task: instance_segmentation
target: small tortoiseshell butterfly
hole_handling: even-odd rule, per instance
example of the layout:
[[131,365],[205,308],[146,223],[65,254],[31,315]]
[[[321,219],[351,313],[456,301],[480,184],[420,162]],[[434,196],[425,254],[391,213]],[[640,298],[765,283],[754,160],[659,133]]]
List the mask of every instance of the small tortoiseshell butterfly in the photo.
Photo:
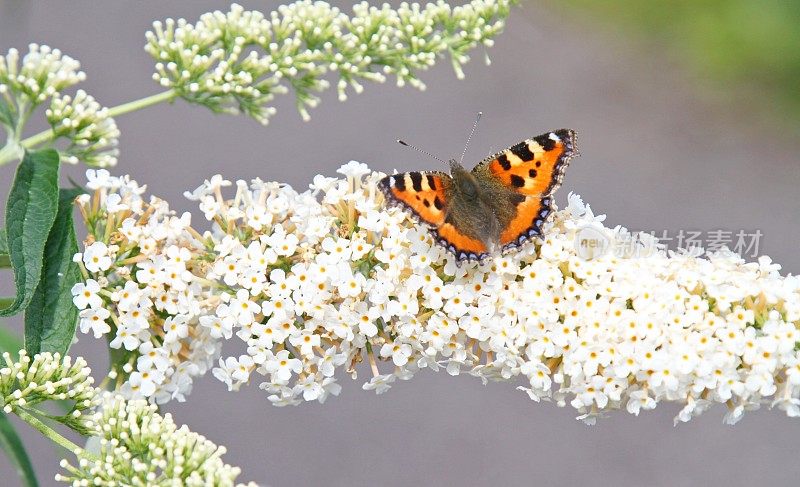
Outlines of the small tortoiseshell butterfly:
[[571,157],[578,155],[575,144],[575,132],[568,129],[560,129],[528,139],[486,158],[469,172],[454,159],[449,161],[451,174],[435,171],[399,173],[385,177],[378,183],[388,202],[410,210],[418,220],[428,225],[437,242],[453,253],[459,261],[481,261],[498,248],[504,253],[517,249],[530,239],[543,237],[542,228],[552,209],[552,195],[560,185]]

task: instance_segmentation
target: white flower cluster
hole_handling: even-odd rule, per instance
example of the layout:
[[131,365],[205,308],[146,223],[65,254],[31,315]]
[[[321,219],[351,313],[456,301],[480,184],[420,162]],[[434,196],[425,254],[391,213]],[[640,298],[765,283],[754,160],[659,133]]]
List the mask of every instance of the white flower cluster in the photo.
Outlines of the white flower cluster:
[[493,37],[501,31],[513,0],[474,0],[466,5],[453,8],[442,1],[425,5],[403,3],[397,10],[387,4],[377,7],[362,2],[354,6],[352,17],[325,2],[304,0],[280,7],[268,16],[258,11],[247,11],[235,3],[227,13],[217,11],[203,15],[195,25],[181,19],[154,23],[153,31],[148,32],[145,49],[157,62],[153,79],[163,87],[172,89],[189,102],[204,105],[216,111],[243,112],[265,124],[275,109],[269,105],[275,94],[287,92],[287,85],[295,91],[299,110],[304,119],[308,118],[307,109],[316,106],[319,100],[315,94],[327,88],[330,83],[321,77],[331,71],[338,75],[337,87],[340,99],[345,99],[348,85],[359,93],[363,88],[359,80],[382,82],[387,74],[396,76],[398,85],[408,83],[419,88],[425,87],[415,74],[433,65],[438,54],[449,53],[458,76],[463,76],[460,66],[468,60],[467,52],[478,45],[491,46]]
[[80,330],[98,337],[112,332],[111,348],[120,350],[119,360],[112,365],[115,372],[128,377],[121,391],[129,397],[150,397],[161,403],[174,399],[182,401],[192,386],[192,378],[205,373],[219,352],[220,345],[214,338],[211,331],[199,325],[198,319],[204,312],[203,300],[207,294],[199,280],[187,270],[187,266],[200,263],[190,261],[190,249],[202,248],[199,238],[189,227],[189,214],[178,217],[171,213],[166,202],[153,198],[146,205],[140,196],[145,189],[129,179],[113,177],[105,170],[87,170],[88,180],[87,187],[96,191],[94,195],[78,197],[78,202],[92,235],[101,237],[106,241],[90,239],[84,253],[75,255],[86,275],[91,277],[73,287],[74,302],[80,309]]
[[0,369],[0,407],[7,415],[19,409],[27,409],[46,401],[74,401],[73,407],[65,415],[50,417],[80,432],[93,427],[91,410],[97,405],[96,393],[90,371],[84,359],[79,358],[74,361],[68,356],[62,358],[59,354],[41,353],[32,358],[23,349],[15,361],[7,351],[3,356],[6,366]]
[[62,150],[61,161],[76,164],[81,161],[90,166],[99,167],[107,167],[116,165],[119,152],[117,148],[120,133],[114,120],[108,114],[108,109],[96,102],[94,98],[82,90],[78,90],[74,97],[66,95],[55,95],[49,108],[46,112],[47,119],[51,126],[56,138],[66,138],[69,142],[69,146]]
[[34,44],[30,44],[28,53],[23,57],[21,67],[19,63],[19,52],[15,49],[11,48],[5,56],[0,56],[0,94],[10,106],[14,107],[10,94],[18,95],[30,106],[37,106],[61,91],[70,87],[85,79],[85,73],[79,70],[81,64],[68,56],[62,54],[60,50]]
[[[385,392],[396,379],[406,380],[425,367],[456,375],[464,371],[485,380],[524,381],[522,388],[533,400],[550,399],[560,406],[570,404],[589,424],[608,410],[625,409],[634,415],[664,400],[686,404],[675,421],[686,421],[718,402],[728,405],[727,422],[736,422],[744,411],[767,403],[800,416],[800,331],[800,278],[780,275],[768,257],[751,264],[728,252],[701,255],[669,252],[646,235],[635,236],[647,252],[633,251],[627,256],[603,254],[586,261],[575,242],[586,229],[612,243],[636,241],[625,228],[607,228],[575,194],[545,227],[546,239],[509,256],[496,256],[481,264],[460,265],[402,210],[387,209],[375,183],[383,176],[354,161],[340,168],[343,179],[317,176],[306,192],[263,180],[237,181],[234,199],[225,199],[223,189],[231,183],[216,175],[187,196],[197,201],[213,228],[202,236],[190,228],[188,217],[174,218],[160,201],[129,203],[138,186],[123,179],[97,184],[89,222],[108,222],[90,229],[94,242],[83,255],[88,281],[74,296],[83,316],[82,328],[113,334],[112,346],[125,346],[137,367],[126,383],[126,391],[160,401],[170,398],[179,386],[173,378],[182,369],[199,373],[219,351],[221,343],[234,337],[246,344],[246,354],[221,358],[212,373],[234,390],[258,376],[262,387],[276,406],[325,399],[340,392],[334,376],[344,368],[355,378],[357,363],[368,361],[372,374],[364,389]],[[144,390],[143,373],[163,379]],[[100,241],[109,235],[114,247]]]
[[162,416],[157,413],[157,408],[142,401],[126,401],[117,396],[106,400],[95,417],[95,428],[89,433],[95,436],[88,443],[99,444],[96,452],[90,449],[77,451],[78,462],[76,467],[63,459],[61,465],[67,473],[57,475],[55,480],[70,483],[75,486],[161,485],[200,486],[224,487],[238,485],[252,487],[256,484],[234,484],[241,470],[224,463],[220,457],[225,454],[226,449],[189,430],[186,426],[177,427],[169,414]]

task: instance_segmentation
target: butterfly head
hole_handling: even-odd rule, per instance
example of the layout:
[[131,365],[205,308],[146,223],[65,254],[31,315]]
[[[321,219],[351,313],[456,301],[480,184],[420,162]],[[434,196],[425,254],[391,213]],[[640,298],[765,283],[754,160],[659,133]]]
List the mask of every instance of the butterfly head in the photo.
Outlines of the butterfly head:
[[451,175],[457,192],[467,200],[474,200],[478,199],[480,192],[479,183],[473,174],[467,170],[458,162],[454,158],[449,161],[451,171]]

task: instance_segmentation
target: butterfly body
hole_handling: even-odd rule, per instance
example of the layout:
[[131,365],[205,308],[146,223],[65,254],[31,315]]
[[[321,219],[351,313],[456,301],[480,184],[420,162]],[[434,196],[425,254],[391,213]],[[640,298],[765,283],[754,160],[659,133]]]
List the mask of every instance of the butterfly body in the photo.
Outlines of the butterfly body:
[[503,253],[515,250],[529,240],[542,237],[542,228],[552,209],[552,193],[559,187],[570,158],[576,154],[574,131],[562,129],[529,139],[486,158],[469,172],[455,160],[450,161],[451,173],[431,171],[402,173],[384,177],[379,184],[389,203],[398,205],[410,211],[421,222],[429,225],[436,241],[453,253],[458,260],[481,261],[499,248]]

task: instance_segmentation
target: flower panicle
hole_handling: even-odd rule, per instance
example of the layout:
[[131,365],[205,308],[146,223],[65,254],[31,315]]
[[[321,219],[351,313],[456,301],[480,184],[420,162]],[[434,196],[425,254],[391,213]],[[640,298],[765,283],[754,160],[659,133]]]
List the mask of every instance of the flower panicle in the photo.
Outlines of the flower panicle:
[[[225,464],[221,458],[227,450],[183,426],[177,427],[170,414],[158,415],[156,406],[143,401],[127,401],[119,395],[102,392],[93,386],[91,371],[84,359],[43,352],[32,357],[23,349],[14,360],[8,352],[1,355],[6,365],[0,369],[0,404],[5,414],[17,413],[25,421],[45,432],[52,438],[61,438],[65,447],[69,442],[42,423],[39,417],[45,417],[59,422],[90,439],[85,448],[75,447],[71,452],[78,458],[75,466],[65,459],[60,464],[66,473],[56,475],[56,480],[79,485],[115,486],[122,484],[145,485],[232,486],[255,487],[255,484],[234,484],[241,469]],[[64,416],[51,415],[33,407],[45,401],[73,401],[75,406]]]
[[33,358],[24,350],[20,350],[18,360],[13,360],[10,354],[6,352],[2,356],[6,366],[0,368],[0,403],[5,413],[9,414],[19,409],[27,410],[46,401],[69,401],[73,403],[69,411],[62,415],[49,417],[80,432],[88,430],[92,425],[92,410],[98,403],[90,371],[85,360],[81,358],[73,360],[69,356],[61,357],[59,353],[53,354],[48,352],[36,354]]
[[61,160],[68,163],[77,164],[80,160],[90,167],[111,167],[116,165],[119,152],[117,148],[120,133],[114,120],[108,113],[108,108],[102,107],[93,97],[82,90],[78,90],[74,97],[67,95],[55,95],[46,114],[47,119],[51,126],[55,138],[61,138],[68,141],[68,146],[60,151],[62,155]]
[[[88,278],[72,291],[81,313],[81,330],[109,336],[112,346],[128,353],[122,388],[125,396],[159,403],[186,398],[193,379],[209,370],[232,391],[255,380],[277,406],[324,400],[341,392],[336,373],[344,370],[355,378],[362,362],[369,376],[362,388],[382,393],[423,369],[445,370],[450,374],[468,373],[484,380],[511,381],[534,400],[551,400],[560,406],[570,405],[589,424],[610,410],[623,409],[634,415],[668,400],[685,404],[676,421],[686,421],[716,403],[727,405],[726,422],[737,422],[744,411],[768,404],[800,416],[800,330],[800,278],[782,275],[767,256],[751,263],[728,251],[683,253],[669,251],[651,236],[603,226],[604,215],[597,215],[574,194],[544,227],[545,237],[514,254],[461,265],[404,211],[386,207],[376,184],[384,175],[353,161],[339,169],[340,178],[316,176],[306,192],[258,179],[233,183],[216,174],[186,196],[197,203],[212,229],[201,234],[192,228],[189,214],[176,217],[161,200],[142,201],[138,185],[126,178],[91,179],[97,195],[83,204],[96,226],[80,259]],[[621,251],[588,255],[581,249],[587,235]],[[230,340],[241,341],[247,352],[226,357],[223,347]]]
[[80,71],[80,63],[71,57],[62,54],[60,50],[51,48],[45,45],[34,44],[29,44],[29,50],[21,59],[17,49],[10,49],[5,56],[0,56],[0,94],[3,94],[3,102],[11,102],[10,95],[14,95],[18,103],[6,105],[10,113],[17,113],[20,109],[24,110],[40,105],[50,98],[68,88],[84,80],[86,76],[84,72]]
[[95,418],[95,424],[87,449],[77,452],[77,461],[75,465],[66,460],[60,462],[64,472],[56,476],[56,480],[77,485],[115,486],[121,483],[140,485],[231,486],[256,487],[254,483],[246,484],[235,484],[241,469],[224,463],[221,457],[225,454],[226,449],[189,430],[186,426],[177,427],[170,414],[159,415],[155,406],[143,401],[127,401],[117,395],[106,398]]
[[[117,164],[119,131],[112,117],[179,97],[217,112],[244,113],[265,125],[274,113],[273,97],[293,90],[302,119],[309,120],[309,110],[320,102],[319,94],[330,87],[333,73],[340,101],[346,99],[348,90],[361,93],[364,81],[381,82],[394,75],[399,85],[409,84],[421,89],[425,86],[416,74],[433,66],[438,56],[448,54],[458,77],[463,77],[462,65],[469,60],[468,51],[478,46],[489,47],[503,28],[514,0],[474,0],[463,6],[452,8],[442,1],[424,6],[403,3],[397,10],[384,5],[379,8],[363,2],[355,6],[351,16],[323,1],[303,0],[281,7],[267,15],[233,4],[228,12],[216,11],[204,14],[194,25],[183,19],[155,22],[151,31],[147,32],[145,49],[156,61],[153,79],[166,91],[109,109],[80,89],[73,96],[64,92],[87,78],[78,61],[49,46],[31,44],[24,57],[14,48],[0,58],[0,124],[7,134],[7,143],[0,150],[0,165],[22,157],[25,150],[57,147],[64,162],[82,162],[91,167],[109,167]],[[30,116],[42,105],[51,130],[25,138],[23,133]]]
[[479,45],[490,47],[494,37],[502,31],[513,0],[475,0],[463,6],[453,8],[443,2],[430,3],[423,7],[418,4],[403,4],[396,10],[387,5],[375,7],[364,1],[354,6],[352,16],[325,2],[303,0],[282,6],[268,15],[233,4],[228,12],[217,11],[205,14],[193,25],[184,19],[157,21],[146,35],[145,49],[156,61],[154,80],[162,87],[172,89],[187,101],[205,106],[217,112],[245,113],[265,125],[275,110],[271,103],[275,95],[294,90],[301,117],[308,119],[308,110],[319,104],[318,94],[331,86],[325,75],[334,72],[339,99],[346,100],[348,87],[357,93],[363,90],[362,81],[384,82],[387,76],[395,76],[399,85],[409,84],[422,90],[424,85],[416,73],[432,66],[439,55],[448,53],[458,76],[463,77],[462,65],[469,60],[467,52]]
[[80,69],[80,63],[74,59],[44,45],[30,44],[28,53],[20,60],[18,51],[12,48],[5,56],[0,56],[0,125],[4,126],[8,135],[8,141],[0,161],[5,162],[9,151],[21,154],[23,147],[23,130],[29,118],[38,106],[46,106],[45,115],[52,130],[24,140],[26,149],[34,149],[45,143],[58,142],[62,161],[75,164],[80,161],[92,167],[112,167],[117,163],[119,131],[107,108],[103,107],[91,96],[81,89],[74,95],[66,95],[64,91],[85,80],[86,76]]

